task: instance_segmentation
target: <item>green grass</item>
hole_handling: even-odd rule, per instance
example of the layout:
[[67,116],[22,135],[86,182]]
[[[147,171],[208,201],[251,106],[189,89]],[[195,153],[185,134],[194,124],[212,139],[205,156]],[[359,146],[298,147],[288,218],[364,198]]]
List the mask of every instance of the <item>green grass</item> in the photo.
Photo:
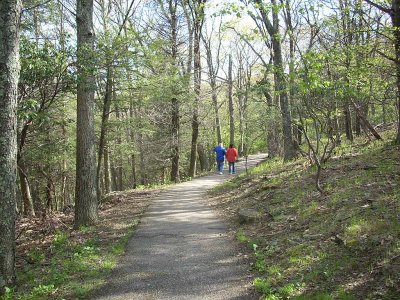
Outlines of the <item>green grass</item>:
[[229,201],[224,200],[224,194],[227,190],[222,187],[215,189],[215,195],[223,200],[221,209],[227,209],[230,204],[236,207],[250,207],[268,211],[272,219],[264,220],[257,223],[241,225],[235,223],[238,241],[248,244],[253,257],[254,287],[264,295],[264,299],[400,299],[400,241],[400,184],[399,148],[388,142],[388,135],[384,135],[385,141],[378,141],[362,146],[355,144],[343,143],[336,149],[335,158],[328,161],[322,172],[321,181],[326,193],[321,195],[316,189],[314,183],[315,169],[309,167],[305,159],[300,159],[284,164],[279,160],[268,161],[240,176],[229,188],[235,189],[228,194]]
[[27,265],[17,273],[18,283],[18,292],[13,289],[8,289],[5,295],[0,298],[2,300],[16,299],[21,300],[80,299],[86,299],[95,288],[103,284],[106,277],[116,265],[119,256],[124,252],[126,244],[138,221],[136,220],[127,226],[128,228],[123,236],[114,243],[105,243],[100,240],[94,229],[89,227],[81,228],[80,234],[91,232],[91,239],[72,239],[67,232],[59,231],[56,232],[49,248],[45,252],[35,249],[31,250],[28,255],[33,262]]

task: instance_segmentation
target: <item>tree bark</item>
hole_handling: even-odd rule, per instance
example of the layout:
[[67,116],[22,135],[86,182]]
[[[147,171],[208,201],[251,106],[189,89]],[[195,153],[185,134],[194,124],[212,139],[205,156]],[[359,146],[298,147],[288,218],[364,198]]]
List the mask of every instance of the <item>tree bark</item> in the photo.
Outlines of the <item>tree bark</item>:
[[233,64],[231,55],[229,55],[228,72],[228,92],[229,114],[230,134],[230,139],[229,143],[234,145],[235,141],[235,136],[234,138],[235,132],[234,116],[233,95],[233,85],[232,66]]
[[352,129],[352,123],[351,112],[348,104],[345,104],[343,111],[344,115],[345,128],[346,136],[347,139],[352,142],[354,139]]
[[15,227],[16,195],[17,149],[17,118],[16,114],[17,106],[17,95],[19,72],[19,25],[22,5],[20,0],[1,0],[0,5],[0,106],[0,213],[0,295],[4,292],[5,286],[12,285],[15,281]]
[[112,183],[110,167],[109,146],[108,148],[107,142],[104,146],[104,163],[103,167],[104,181],[104,190],[105,194],[107,194],[111,192]]
[[397,125],[397,133],[395,142],[400,145],[400,0],[392,0],[392,12],[391,16],[394,30],[395,42],[395,54],[396,62],[395,60],[396,72],[396,88],[397,108],[397,118],[398,116]]
[[362,121],[368,130],[373,134],[375,138],[379,140],[382,139],[378,132],[376,131],[364,115],[362,111],[356,104],[357,103],[352,102],[352,106],[353,106],[359,119],[360,119],[360,123]]
[[76,20],[77,26],[77,72],[78,76],[77,83],[77,147],[76,170],[75,213],[75,228],[79,228],[82,225],[91,225],[98,221],[98,210],[96,184],[96,161],[94,121],[94,96],[95,86],[94,73],[93,52],[94,40],[93,15],[93,0],[77,0]]
[[[178,98],[174,97],[171,100],[171,140],[171,163],[172,161],[170,178],[171,182],[179,182],[179,167],[180,153],[179,149],[180,129],[180,117],[179,113],[180,109],[180,103]],[[172,62],[175,67],[177,63],[178,54],[177,33],[178,19],[176,13],[176,7],[177,3],[171,3],[174,1],[170,1],[169,4],[170,21],[171,39],[171,44]]]
[[28,180],[26,173],[25,166],[21,158],[18,162],[18,172],[20,184],[21,193],[23,204],[24,209],[23,210],[23,214],[26,216],[33,217],[35,216],[35,212],[33,204],[33,201]]
[[208,160],[206,155],[204,146],[203,144],[199,144],[197,148],[198,152],[198,153],[200,164],[201,171],[204,171],[209,170],[209,165]]
[[[122,162],[122,158],[119,154],[118,161],[115,158],[114,162],[116,162],[115,168],[116,172],[117,183],[116,190],[119,191],[123,191],[124,187],[123,186],[123,171]],[[116,119],[119,120],[121,119],[121,114],[120,109],[117,104],[115,107],[116,117]],[[117,146],[122,144],[122,140],[120,136],[118,136],[116,142]],[[116,97],[115,88],[113,91],[113,99],[116,104]]]
[[25,144],[27,136],[29,125],[32,121],[31,119],[23,124],[22,129],[19,135],[20,136],[19,141],[17,157],[18,171],[20,186],[21,194],[24,207],[23,208],[23,215],[31,217],[35,216],[35,210],[33,204],[32,196],[30,190],[27,173],[25,166],[24,160],[22,154],[22,150]]
[[[133,123],[135,115],[134,111],[134,106],[133,99],[131,99],[130,104],[129,114],[130,118],[130,123],[129,136],[131,143],[135,143],[136,144],[135,140],[134,123]],[[137,180],[136,161],[136,154],[131,154],[131,172],[132,170],[131,177],[131,185],[133,189],[137,189]],[[130,96],[133,98],[133,95]]]
[[192,130],[191,151],[189,172],[189,176],[193,178],[196,173],[197,151],[197,147],[199,132],[199,109],[201,86],[201,60],[200,43],[202,26],[204,19],[204,0],[198,0],[194,2],[193,14],[194,22],[194,54],[193,52],[194,60],[194,84],[195,102],[193,111],[192,124]]
[[171,176],[170,178],[171,182],[178,182],[179,180],[179,161],[180,157],[179,150],[179,133],[180,129],[179,112],[179,100],[175,98],[171,100],[172,110],[172,145],[172,159]]
[[[101,165],[103,154],[106,150],[107,138],[107,133],[110,111],[112,95],[113,83],[113,71],[110,61],[107,67],[107,76],[105,93],[104,98],[101,125],[98,152],[98,158],[96,174],[97,201],[99,202],[101,201],[102,193],[100,187],[100,177]],[[105,176],[105,186],[107,190],[107,179]],[[105,161],[104,163],[104,169],[108,168]],[[104,172],[104,173],[106,177],[106,172]],[[109,191],[106,190],[107,194]]]
[[[217,90],[217,83],[216,79],[219,67],[219,61],[216,62],[216,67],[214,67],[212,54],[211,49],[211,37],[207,40],[203,34],[201,35],[206,54],[206,58],[208,69],[208,75],[209,81],[211,88],[212,97],[212,101],[214,109],[215,119],[216,134],[217,138],[217,144],[222,143],[221,124],[219,114],[219,110]],[[219,50],[221,45],[221,41],[217,48],[218,49],[217,53],[219,56]],[[217,56],[217,61],[219,58]],[[220,30],[221,32],[221,27]]]

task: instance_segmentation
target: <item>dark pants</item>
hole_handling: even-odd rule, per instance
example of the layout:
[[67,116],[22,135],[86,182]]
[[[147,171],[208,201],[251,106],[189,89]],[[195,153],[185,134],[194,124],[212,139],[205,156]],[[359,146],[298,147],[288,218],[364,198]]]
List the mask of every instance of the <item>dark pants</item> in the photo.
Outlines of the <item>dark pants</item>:
[[229,174],[235,174],[235,162],[229,162]]

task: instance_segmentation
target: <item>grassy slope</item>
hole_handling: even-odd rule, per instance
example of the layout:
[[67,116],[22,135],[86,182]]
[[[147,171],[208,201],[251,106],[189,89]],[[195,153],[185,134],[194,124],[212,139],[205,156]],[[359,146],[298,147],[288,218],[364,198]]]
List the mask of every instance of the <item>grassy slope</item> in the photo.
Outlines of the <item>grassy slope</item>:
[[[337,149],[337,157],[329,161],[323,170],[322,181],[327,195],[320,195],[316,190],[314,183],[315,170],[309,167],[305,160],[300,160],[283,165],[280,161],[267,161],[246,175],[240,176],[213,190],[210,194],[210,202],[228,217],[238,240],[248,245],[247,249],[254,259],[253,268],[255,276],[254,283],[257,289],[264,293],[266,299],[400,299],[400,148],[384,142],[375,142],[365,146],[359,146]],[[264,212],[263,217],[253,224],[238,224],[236,213],[240,207],[249,207]]]

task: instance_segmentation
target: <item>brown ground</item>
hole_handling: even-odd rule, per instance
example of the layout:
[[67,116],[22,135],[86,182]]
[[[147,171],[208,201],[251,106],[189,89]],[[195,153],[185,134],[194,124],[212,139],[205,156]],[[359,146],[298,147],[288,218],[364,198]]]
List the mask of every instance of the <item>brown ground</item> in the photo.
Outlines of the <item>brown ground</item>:
[[[99,220],[98,225],[94,226],[89,230],[73,231],[73,211],[69,210],[64,213],[53,213],[41,218],[21,218],[17,220],[16,227],[17,236],[16,245],[16,265],[17,271],[22,269],[27,264],[33,264],[31,252],[36,249],[38,253],[46,253],[46,257],[50,258],[52,249],[51,244],[54,239],[56,232],[61,231],[68,234],[73,242],[81,244],[95,237],[104,245],[108,245],[117,241],[128,233],[132,226],[133,220],[138,219],[144,212],[150,203],[150,200],[161,190],[147,190],[145,191],[136,191],[113,193],[107,197],[108,201],[101,206],[99,213]],[[41,263],[46,265],[46,262]]]

